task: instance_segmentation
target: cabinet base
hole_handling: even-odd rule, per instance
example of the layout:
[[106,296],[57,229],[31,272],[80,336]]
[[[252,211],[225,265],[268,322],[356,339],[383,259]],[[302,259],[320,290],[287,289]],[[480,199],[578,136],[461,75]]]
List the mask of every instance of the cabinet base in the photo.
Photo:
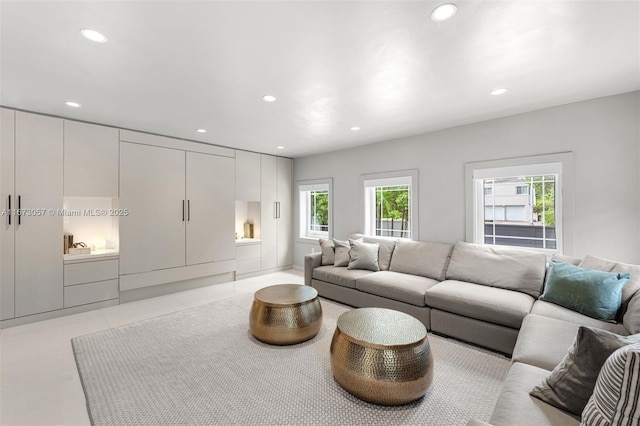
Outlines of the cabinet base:
[[78,306],[47,312],[0,321],[0,329],[2,329],[36,322],[51,319],[62,317],[70,315],[95,310],[118,305],[120,301],[117,299],[114,299],[105,301]]
[[234,276],[233,272],[216,275],[203,277],[153,286],[134,289],[120,292],[120,299],[121,303],[130,302],[169,294],[189,290],[233,281]]

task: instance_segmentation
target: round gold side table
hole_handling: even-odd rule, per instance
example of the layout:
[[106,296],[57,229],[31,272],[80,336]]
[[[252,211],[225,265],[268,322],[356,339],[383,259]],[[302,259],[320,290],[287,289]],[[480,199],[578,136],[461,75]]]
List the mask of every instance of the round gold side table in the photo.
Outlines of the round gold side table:
[[362,400],[383,405],[402,405],[421,398],[430,386],[433,378],[433,359],[428,340],[425,326],[414,317],[394,310],[378,308],[361,308],[344,313],[338,318],[337,325],[330,347],[330,361],[333,374],[337,382],[347,391]]
[[281,284],[263,288],[255,293],[250,313],[250,331],[256,339],[266,343],[278,345],[290,345],[306,341],[314,337],[320,329],[322,322],[322,310],[318,296],[317,290],[309,286],[292,284]]

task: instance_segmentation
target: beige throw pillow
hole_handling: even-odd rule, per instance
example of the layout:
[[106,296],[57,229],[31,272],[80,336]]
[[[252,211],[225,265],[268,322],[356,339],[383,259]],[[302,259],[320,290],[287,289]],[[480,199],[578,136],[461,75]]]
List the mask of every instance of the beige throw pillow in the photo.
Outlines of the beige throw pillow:
[[348,266],[350,258],[349,254],[350,246],[349,241],[341,241],[334,238],[333,241],[335,249],[334,254],[334,266]]
[[326,239],[319,239],[319,244],[321,248],[321,252],[322,254],[321,259],[321,263],[323,266],[328,265],[333,265],[335,262],[334,244],[332,240]]
[[359,269],[375,271],[376,272],[380,270],[378,262],[379,248],[379,243],[366,243],[359,240],[349,240],[350,246],[351,248],[349,253],[350,257],[350,260],[348,264],[348,269]]

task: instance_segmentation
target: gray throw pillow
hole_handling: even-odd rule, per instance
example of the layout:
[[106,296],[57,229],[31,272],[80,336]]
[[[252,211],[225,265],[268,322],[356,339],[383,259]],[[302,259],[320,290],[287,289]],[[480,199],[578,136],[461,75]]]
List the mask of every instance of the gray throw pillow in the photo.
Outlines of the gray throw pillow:
[[332,240],[324,239],[319,239],[319,243],[321,248],[322,257],[321,255],[321,263],[324,267],[324,265],[333,265],[335,262],[334,244]]
[[366,243],[359,240],[349,240],[350,246],[351,248],[349,254],[350,256],[350,260],[348,264],[348,269],[358,269],[376,271],[376,272],[380,270],[378,262],[379,243]]
[[348,266],[350,258],[349,254],[350,246],[349,241],[342,241],[335,239],[333,239],[335,249],[334,254],[334,266]]
[[529,394],[555,407],[580,416],[592,394],[600,371],[607,358],[618,349],[629,344],[640,342],[640,334],[629,336],[623,336],[599,329],[581,326],[572,345],[564,358],[554,369],[541,385],[535,387]]

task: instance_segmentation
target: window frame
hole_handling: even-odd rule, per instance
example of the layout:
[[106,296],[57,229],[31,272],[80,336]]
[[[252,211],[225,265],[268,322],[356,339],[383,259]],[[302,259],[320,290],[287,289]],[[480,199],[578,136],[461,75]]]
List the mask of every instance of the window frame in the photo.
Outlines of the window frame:
[[501,245],[500,246],[543,252],[547,254],[563,254],[572,255],[574,250],[574,160],[572,151],[553,154],[478,162],[466,163],[465,168],[466,229],[465,231],[466,241],[484,245],[484,179],[528,175],[552,175],[557,174],[555,207],[556,219],[556,249],[531,248]]
[[[419,192],[418,181],[418,169],[405,170],[368,174],[364,174],[360,176],[361,199],[361,211],[363,212],[362,233],[365,235],[378,238],[386,238],[395,239],[400,238],[408,240],[419,240],[419,231],[418,196]],[[409,237],[379,236],[375,235],[375,189],[370,189],[385,186],[403,186],[405,185],[410,186],[409,213]]]
[[[320,239],[331,239],[333,236],[333,178],[325,178],[323,179],[306,180],[297,182],[298,204],[298,220],[299,224],[298,237],[298,241],[316,242]],[[310,228],[310,193],[315,190],[328,190],[328,231],[312,231]]]

